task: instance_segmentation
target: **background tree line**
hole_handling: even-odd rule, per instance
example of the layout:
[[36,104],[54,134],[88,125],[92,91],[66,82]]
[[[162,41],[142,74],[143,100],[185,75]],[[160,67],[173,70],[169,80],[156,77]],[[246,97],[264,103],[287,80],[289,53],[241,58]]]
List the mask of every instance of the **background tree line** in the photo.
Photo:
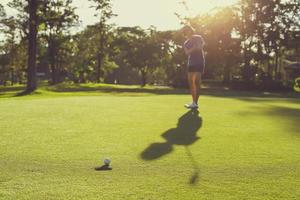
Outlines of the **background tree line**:
[[[71,29],[79,24],[79,17],[76,13],[76,8],[72,6],[72,0],[11,0],[7,6],[16,10],[17,14],[13,16],[7,16],[4,6],[0,4],[0,31],[4,38],[0,45],[0,85],[23,84],[27,83],[27,91],[33,91],[37,86],[37,79],[48,80],[51,85],[67,81],[77,83],[98,82],[125,84],[157,84],[181,87],[186,85],[186,56],[181,48],[185,39],[176,31],[159,31],[154,27],[143,29],[139,27],[119,27],[108,22],[116,15],[112,12],[112,4],[110,0],[90,0],[94,6],[90,9],[95,9],[97,13],[98,23],[88,26],[80,32],[72,33]],[[237,4],[227,7],[218,8],[207,14],[191,17],[187,17],[176,14],[183,24],[191,24],[204,38],[207,44],[205,48],[207,68],[204,78],[221,81],[235,86],[248,87],[260,85],[267,87],[274,85],[278,86],[300,75],[299,67],[284,69],[291,62],[300,62],[300,0],[240,0]]]

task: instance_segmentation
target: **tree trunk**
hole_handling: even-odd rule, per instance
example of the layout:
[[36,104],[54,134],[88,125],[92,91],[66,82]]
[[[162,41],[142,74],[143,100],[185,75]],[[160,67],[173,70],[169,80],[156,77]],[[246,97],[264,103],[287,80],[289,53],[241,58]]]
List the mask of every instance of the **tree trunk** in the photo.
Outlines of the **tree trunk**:
[[276,45],[275,60],[275,80],[278,80],[276,81],[280,80],[280,74],[279,59],[279,55],[280,57],[278,48]]
[[[97,63],[96,78],[96,82],[99,83],[100,83],[101,73],[102,64],[104,52],[104,44],[105,36],[104,38],[105,31],[101,30],[103,31],[100,31],[100,42],[99,51],[97,56],[97,60],[98,64]],[[102,27],[101,27],[102,29],[104,28]]]
[[18,77],[18,82],[19,84],[23,84],[23,82],[21,74],[19,72]]
[[48,43],[49,49],[49,57],[51,73],[51,84],[53,84],[53,85],[58,83],[57,71],[56,66],[55,56],[54,39],[53,39],[51,34],[50,34]]
[[15,76],[14,73],[14,69],[11,69],[11,86],[15,85],[14,84],[14,79],[15,81],[14,76]]
[[56,74],[56,68],[54,63],[52,63],[50,64],[51,70],[51,77],[52,81],[51,79],[51,84],[55,85],[56,83],[57,85],[57,74],[56,76],[57,72]]
[[250,65],[250,61],[249,59],[247,47],[245,47],[244,50],[244,67],[243,78],[245,81],[249,81],[251,80],[251,76],[250,72],[251,74]]
[[146,86],[147,82],[147,76],[146,78],[147,74],[145,70],[141,70],[141,85],[142,87]]
[[96,83],[100,83],[101,73],[102,61],[102,57],[101,53],[98,53],[97,57],[97,61],[96,76]]
[[79,72],[79,83],[86,83],[85,76],[84,77],[84,72]]
[[272,69],[272,65],[269,57],[268,59],[268,80],[272,80],[273,78]]
[[228,61],[225,63],[224,69],[223,80],[223,81],[225,84],[229,84],[230,82],[231,68],[231,67]]
[[28,58],[27,77],[27,92],[31,92],[35,90],[37,86],[36,81],[36,62],[37,42],[37,13],[37,0],[28,0],[29,6],[29,26],[28,45]]

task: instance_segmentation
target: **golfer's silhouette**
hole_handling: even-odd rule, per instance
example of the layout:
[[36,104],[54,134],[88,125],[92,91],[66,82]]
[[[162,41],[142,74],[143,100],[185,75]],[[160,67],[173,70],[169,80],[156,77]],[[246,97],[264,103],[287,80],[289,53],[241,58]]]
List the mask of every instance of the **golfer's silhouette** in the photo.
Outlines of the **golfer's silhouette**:
[[202,124],[202,120],[199,116],[199,112],[196,110],[190,110],[190,111],[186,113],[178,119],[177,127],[168,130],[161,135],[166,141],[163,143],[154,143],[144,150],[141,154],[142,159],[147,160],[152,160],[157,159],[169,153],[173,150],[173,145],[182,145],[186,147],[193,144],[194,143],[199,139],[200,139],[197,135],[197,131],[201,128]]
[[198,183],[200,169],[190,150],[189,150],[188,146],[193,144],[199,139],[200,139],[197,135],[198,130],[202,127],[202,119],[199,115],[199,112],[196,110],[191,110],[186,113],[178,119],[177,127],[168,130],[161,135],[166,141],[163,143],[153,143],[141,153],[141,158],[145,160],[154,160],[159,158],[169,153],[173,150],[173,145],[180,145],[185,147],[186,154],[189,159],[191,164],[193,168],[193,173],[189,179],[189,184],[194,185]]

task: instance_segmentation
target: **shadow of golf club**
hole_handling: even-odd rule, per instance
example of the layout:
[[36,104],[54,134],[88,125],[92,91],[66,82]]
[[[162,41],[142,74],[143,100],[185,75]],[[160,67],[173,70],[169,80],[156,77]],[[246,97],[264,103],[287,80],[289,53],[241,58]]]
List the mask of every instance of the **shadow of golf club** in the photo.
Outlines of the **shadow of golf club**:
[[189,184],[194,185],[196,185],[198,183],[199,179],[200,168],[199,168],[198,164],[195,160],[191,152],[187,146],[185,146],[186,153],[188,157],[189,158],[192,165],[194,171],[192,176],[190,177]]
[[203,121],[199,114],[198,110],[190,110],[178,119],[177,127],[168,130],[161,135],[166,141],[162,143],[153,143],[143,151],[140,155],[143,160],[149,161],[161,158],[161,157],[170,153],[173,151],[174,145],[184,146],[186,150],[186,153],[194,169],[193,175],[190,179],[190,184],[195,184],[198,182],[199,172],[199,168],[192,154],[188,148],[188,146],[193,144],[201,138],[197,136],[197,131],[201,128]]

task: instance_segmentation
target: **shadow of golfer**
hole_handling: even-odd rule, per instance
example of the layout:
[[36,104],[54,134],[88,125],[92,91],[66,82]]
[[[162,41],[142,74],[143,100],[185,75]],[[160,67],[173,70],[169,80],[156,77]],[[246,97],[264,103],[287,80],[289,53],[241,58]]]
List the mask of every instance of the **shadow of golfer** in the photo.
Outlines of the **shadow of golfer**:
[[201,128],[202,124],[202,119],[199,115],[199,112],[196,110],[190,110],[178,119],[177,127],[168,130],[161,135],[166,141],[163,143],[153,143],[140,154],[141,158],[148,161],[157,159],[172,152],[174,145],[181,145],[185,147],[186,153],[194,169],[194,174],[190,180],[190,184],[196,184],[198,179],[199,168],[192,155],[188,148],[188,146],[193,144],[201,138],[197,136],[197,131]]

